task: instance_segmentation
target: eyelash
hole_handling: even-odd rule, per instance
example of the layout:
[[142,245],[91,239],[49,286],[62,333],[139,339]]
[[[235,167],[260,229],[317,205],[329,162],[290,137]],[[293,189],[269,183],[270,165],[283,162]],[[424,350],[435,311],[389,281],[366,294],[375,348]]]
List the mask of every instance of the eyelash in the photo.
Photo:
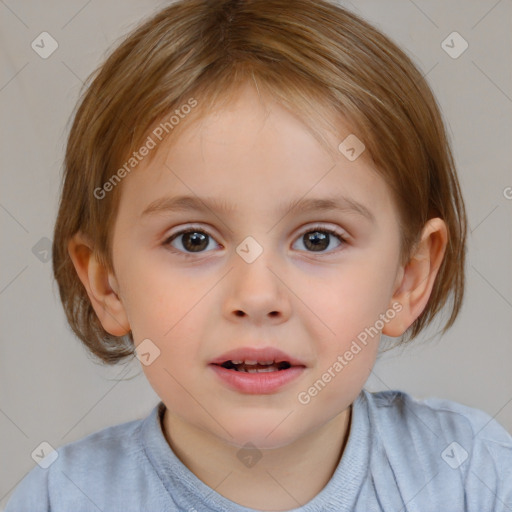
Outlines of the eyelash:
[[[191,227],[179,231],[171,235],[164,241],[162,245],[168,247],[171,252],[180,254],[186,258],[196,257],[197,256],[211,251],[186,252],[177,249],[171,246],[172,241],[182,235],[189,233],[201,233],[207,235],[210,239],[215,240],[208,232],[201,228],[197,227]],[[297,240],[304,236],[305,234],[316,231],[335,236],[340,241],[340,245],[337,249],[342,246],[347,244],[347,239],[340,233],[335,230],[318,225],[309,228],[301,233],[296,239]],[[316,254],[321,255],[328,255],[336,251],[336,249],[329,251],[320,251]],[[307,252],[315,255],[315,251],[304,251]]]

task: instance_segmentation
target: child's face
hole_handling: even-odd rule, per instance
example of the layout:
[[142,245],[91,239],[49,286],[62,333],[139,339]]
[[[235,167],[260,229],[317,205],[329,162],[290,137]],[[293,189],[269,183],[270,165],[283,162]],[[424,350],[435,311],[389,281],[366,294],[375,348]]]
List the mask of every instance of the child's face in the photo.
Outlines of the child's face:
[[[351,163],[341,152],[334,161],[298,119],[275,103],[267,102],[268,112],[256,92],[248,87],[231,107],[192,124],[192,114],[179,122],[191,124],[172,142],[161,143],[155,158],[148,166],[144,160],[122,182],[122,195],[113,238],[113,259],[118,290],[136,345],[149,338],[161,353],[143,372],[172,415],[189,425],[211,433],[229,443],[242,445],[249,441],[260,447],[279,447],[307,435],[347,409],[364,386],[376,358],[380,335],[366,335],[366,344],[354,339],[375,325],[382,330],[382,320],[392,306],[399,270],[399,230],[397,214],[385,182],[371,167],[365,153]],[[277,388],[264,388],[260,394],[231,386],[210,363],[230,350],[246,348],[276,348],[304,364],[302,368],[292,370],[294,378]],[[207,203],[207,197],[232,208],[228,211],[186,210],[142,214],[154,200],[187,195]],[[285,205],[297,200],[324,199],[338,195],[363,204],[373,214],[373,220],[353,210],[287,210]],[[259,382],[271,373],[252,374],[226,370]],[[196,236],[181,235],[166,243],[170,236],[193,226]],[[347,239],[345,243],[324,232],[331,228]],[[343,140],[329,135],[333,148]]]

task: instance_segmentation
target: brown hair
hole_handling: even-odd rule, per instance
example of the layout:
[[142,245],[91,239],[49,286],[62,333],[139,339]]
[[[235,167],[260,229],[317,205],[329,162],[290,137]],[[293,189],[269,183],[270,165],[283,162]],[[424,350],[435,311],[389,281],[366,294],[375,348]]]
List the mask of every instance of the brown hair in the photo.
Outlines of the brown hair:
[[[134,30],[89,78],[70,131],[65,158],[64,178],[53,244],[53,269],[66,315],[73,330],[96,357],[111,365],[133,354],[133,339],[130,333],[121,337],[112,336],[103,329],[69,257],[67,247],[70,238],[80,230],[92,241],[98,259],[112,272],[112,235],[122,184],[98,200],[97,192],[142,143],[158,121],[194,97],[199,99],[192,115],[197,117],[218,107],[237,86],[250,80],[299,115],[321,141],[318,123],[336,130],[335,118],[344,119],[363,142],[376,168],[389,186],[399,213],[402,235],[401,246],[402,262],[406,263],[427,219],[438,216],[445,221],[448,229],[448,245],[427,306],[401,339],[403,343],[416,337],[432,320],[452,295],[451,313],[444,326],[443,333],[454,323],[463,301],[467,220],[453,159],[439,108],[424,78],[406,54],[388,38],[358,16],[326,0],[181,0],[170,5]],[[179,132],[179,123],[169,136]]]

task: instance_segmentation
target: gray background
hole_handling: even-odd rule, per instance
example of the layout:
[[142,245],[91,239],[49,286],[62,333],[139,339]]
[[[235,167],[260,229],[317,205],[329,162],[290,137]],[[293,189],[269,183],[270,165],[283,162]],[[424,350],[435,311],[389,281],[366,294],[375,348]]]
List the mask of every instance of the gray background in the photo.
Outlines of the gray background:
[[[139,21],[166,4],[148,0],[112,1],[0,1],[2,71],[0,79],[2,182],[0,197],[0,218],[2,237],[0,288],[1,317],[0,346],[0,510],[15,486],[35,464],[30,454],[44,440],[56,448],[110,425],[145,417],[159,400],[145,378],[136,359],[124,367],[104,368],[93,363],[66,324],[46,251],[56,214],[64,147],[71,114],[83,81],[105,56],[107,49]],[[511,126],[512,122],[511,0],[487,1],[366,0],[342,4],[369,20],[399,44],[421,68],[439,100],[453,146],[470,222],[466,301],[456,325],[442,338],[432,329],[405,350],[395,350],[381,356],[366,386],[368,390],[402,389],[418,397],[439,396],[484,410],[512,432],[512,228]],[[31,47],[31,43],[42,31],[48,31],[60,46],[48,59],[42,59]],[[459,58],[451,58],[440,45],[452,31],[458,31],[470,46]]]

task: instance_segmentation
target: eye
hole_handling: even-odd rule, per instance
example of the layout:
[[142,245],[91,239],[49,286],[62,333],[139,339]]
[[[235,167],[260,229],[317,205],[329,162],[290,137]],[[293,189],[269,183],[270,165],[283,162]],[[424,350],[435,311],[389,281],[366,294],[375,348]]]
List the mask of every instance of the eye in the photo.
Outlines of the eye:
[[[201,229],[197,228],[188,228],[171,235],[164,243],[164,245],[170,245],[175,248],[179,252],[183,252],[187,256],[193,253],[198,253],[205,252],[205,249],[209,246],[213,239],[210,235]],[[181,247],[177,247],[173,244],[174,240],[180,242]]]
[[303,233],[301,237],[297,240],[301,241],[306,248],[307,252],[333,252],[331,251],[325,251],[331,244],[333,238],[338,240],[339,242],[335,248],[340,246],[346,243],[346,240],[342,234],[334,230],[320,226],[314,226]]
[[[213,237],[203,230],[199,228],[192,227],[177,232],[166,239],[163,244],[165,246],[171,246],[174,250],[187,256],[191,256],[195,253],[210,252],[205,249],[211,248],[212,242],[214,247],[220,245],[215,243]],[[306,252],[311,252],[324,253],[333,251],[326,251],[332,244],[333,240],[337,240],[338,244],[334,248],[339,247],[347,242],[343,235],[335,230],[319,226],[314,226],[303,233],[298,239],[304,245]]]

